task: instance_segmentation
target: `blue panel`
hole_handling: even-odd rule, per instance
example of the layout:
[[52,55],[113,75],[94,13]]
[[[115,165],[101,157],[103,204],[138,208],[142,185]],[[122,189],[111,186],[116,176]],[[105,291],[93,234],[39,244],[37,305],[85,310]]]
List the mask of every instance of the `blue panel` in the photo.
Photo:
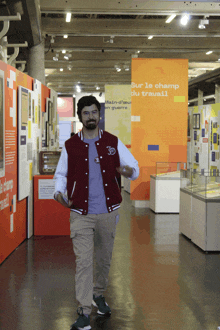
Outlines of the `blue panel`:
[[148,150],[151,151],[159,151],[159,145],[148,145]]

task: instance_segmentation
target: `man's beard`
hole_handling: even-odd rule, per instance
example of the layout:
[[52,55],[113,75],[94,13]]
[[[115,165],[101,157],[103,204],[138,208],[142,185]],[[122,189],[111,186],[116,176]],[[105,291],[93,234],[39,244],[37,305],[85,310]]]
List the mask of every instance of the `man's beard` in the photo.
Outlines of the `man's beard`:
[[96,121],[91,121],[93,122],[86,123],[85,127],[89,130],[93,130],[96,129],[96,128],[98,124],[97,125]]

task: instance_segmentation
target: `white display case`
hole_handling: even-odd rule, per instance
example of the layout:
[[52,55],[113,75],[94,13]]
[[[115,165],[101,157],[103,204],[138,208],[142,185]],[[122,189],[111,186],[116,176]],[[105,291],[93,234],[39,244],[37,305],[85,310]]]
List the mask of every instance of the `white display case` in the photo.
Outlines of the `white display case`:
[[[200,173],[191,171],[187,178],[190,181],[186,188],[181,188],[180,203],[180,231],[189,238],[204,251],[220,251],[220,176],[212,173],[214,171]],[[181,171],[181,176],[183,175],[183,171]],[[186,171],[184,176],[187,176]]]
[[182,163],[178,162],[179,163],[169,162],[156,162],[156,174],[150,176],[150,209],[157,213],[179,213],[180,184],[180,170],[186,168],[186,163]]
[[220,188],[220,176],[213,175],[210,171],[209,173],[197,174],[197,189],[192,192],[192,241],[204,251],[220,251]]

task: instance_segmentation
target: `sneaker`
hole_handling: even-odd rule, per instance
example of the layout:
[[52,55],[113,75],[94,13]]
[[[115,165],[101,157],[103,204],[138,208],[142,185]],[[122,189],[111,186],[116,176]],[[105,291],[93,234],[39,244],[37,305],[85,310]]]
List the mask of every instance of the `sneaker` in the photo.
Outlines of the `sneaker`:
[[111,310],[107,303],[106,304],[105,299],[101,294],[99,297],[95,298],[95,296],[93,293],[93,298],[92,302],[93,306],[97,307],[98,309],[97,313],[100,315],[109,315],[111,314]]
[[83,313],[83,308],[81,307],[80,306],[77,310],[77,312],[79,316],[77,320],[70,328],[70,330],[87,330],[91,329],[90,322],[90,316],[89,314],[87,318]]

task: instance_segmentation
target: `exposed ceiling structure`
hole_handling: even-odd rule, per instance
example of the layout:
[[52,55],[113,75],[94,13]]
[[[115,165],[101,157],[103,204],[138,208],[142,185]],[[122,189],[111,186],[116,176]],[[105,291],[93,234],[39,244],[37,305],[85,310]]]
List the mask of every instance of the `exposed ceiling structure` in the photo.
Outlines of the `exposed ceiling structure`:
[[[73,0],[39,0],[30,0],[8,1],[0,0],[0,15],[15,15],[19,11],[22,17],[21,21],[11,22],[11,26],[7,35],[9,42],[23,42],[28,41],[29,47],[36,45],[45,37],[45,64],[46,84],[51,88],[62,94],[72,95],[77,93],[77,84],[85,93],[104,92],[104,84],[131,84],[131,63],[132,57],[147,58],[187,58],[189,62],[189,81],[196,79],[201,75],[220,69],[220,2],[198,1],[156,1],[134,0]],[[21,48],[17,61],[28,61],[28,49]],[[180,22],[183,14],[189,14],[189,22],[184,27]],[[170,23],[166,23],[167,18],[172,14],[177,15]],[[66,22],[66,12],[71,12],[71,22]],[[191,92],[190,98],[195,98],[195,92]],[[212,88],[216,82],[212,80]],[[204,84],[202,88],[207,92]]]

